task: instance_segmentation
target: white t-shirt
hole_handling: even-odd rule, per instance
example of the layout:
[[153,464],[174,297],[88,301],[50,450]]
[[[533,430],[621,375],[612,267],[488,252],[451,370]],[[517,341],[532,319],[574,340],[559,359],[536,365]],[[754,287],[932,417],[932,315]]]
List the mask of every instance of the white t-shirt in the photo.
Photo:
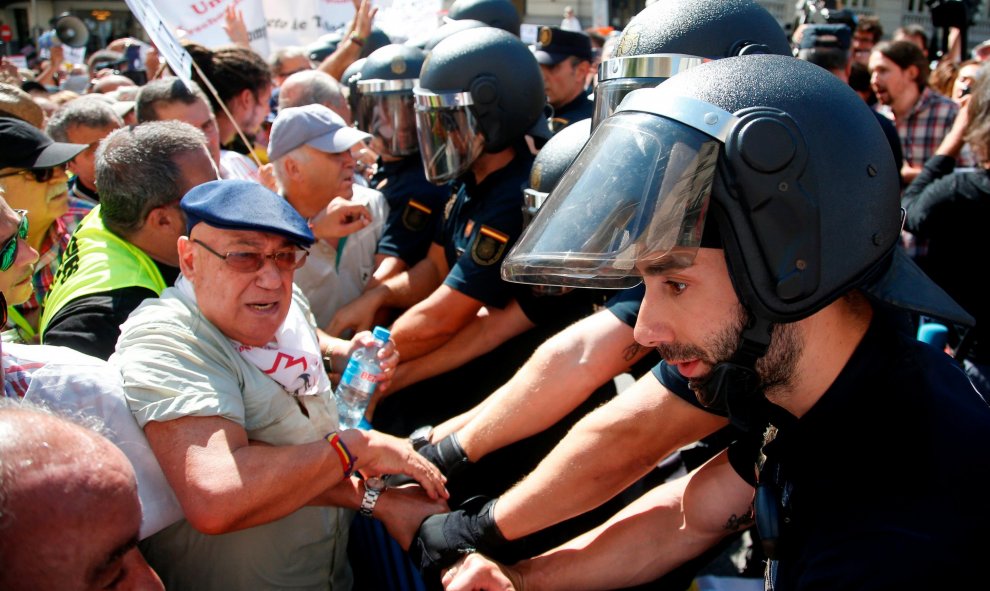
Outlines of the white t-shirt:
[[296,271],[294,281],[309,301],[311,309],[319,327],[325,327],[339,308],[360,296],[374,271],[377,246],[384,232],[384,225],[389,212],[388,204],[381,192],[354,184],[352,202],[364,204],[369,210],[373,219],[369,225],[341,240],[336,248],[319,239],[310,249],[310,254],[303,267]]

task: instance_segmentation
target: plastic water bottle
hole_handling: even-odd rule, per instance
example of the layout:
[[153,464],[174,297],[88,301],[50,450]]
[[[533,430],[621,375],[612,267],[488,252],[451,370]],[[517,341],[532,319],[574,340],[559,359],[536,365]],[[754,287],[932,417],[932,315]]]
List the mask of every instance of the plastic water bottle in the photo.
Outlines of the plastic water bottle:
[[386,344],[390,337],[390,331],[386,328],[377,325],[373,331],[375,342],[371,345],[357,349],[351,356],[343,373],[335,394],[339,417],[340,429],[356,428],[362,423],[367,407],[378,384],[381,380],[381,370],[377,353]]

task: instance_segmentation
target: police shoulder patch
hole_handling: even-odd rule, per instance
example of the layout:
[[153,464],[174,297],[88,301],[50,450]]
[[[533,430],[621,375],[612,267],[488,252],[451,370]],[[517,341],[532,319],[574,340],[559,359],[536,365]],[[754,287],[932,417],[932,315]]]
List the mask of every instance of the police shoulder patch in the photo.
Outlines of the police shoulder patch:
[[432,209],[414,199],[410,199],[406,205],[402,215],[402,224],[409,230],[419,232],[427,228],[432,214]]
[[472,259],[478,264],[484,266],[489,266],[498,262],[504,253],[507,244],[509,239],[509,235],[484,225],[482,225],[474,241],[471,251]]

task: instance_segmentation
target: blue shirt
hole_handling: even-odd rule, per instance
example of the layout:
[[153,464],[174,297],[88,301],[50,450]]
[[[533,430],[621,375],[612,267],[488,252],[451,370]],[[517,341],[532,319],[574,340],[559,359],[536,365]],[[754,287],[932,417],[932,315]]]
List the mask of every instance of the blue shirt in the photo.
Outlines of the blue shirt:
[[390,210],[377,250],[380,254],[398,257],[411,267],[426,256],[442,218],[444,206],[451,193],[450,185],[437,185],[429,182],[426,178],[421,158],[417,153],[395,162],[381,163],[372,183],[385,196]]
[[443,222],[434,241],[443,246],[450,270],[443,284],[487,305],[502,308],[512,299],[512,284],[502,280],[500,272],[501,262],[522,231],[523,188],[527,182],[533,159],[526,149],[517,149],[515,157],[504,167],[491,173],[479,184],[474,183],[473,176],[470,172],[451,184],[455,190],[445,206]]

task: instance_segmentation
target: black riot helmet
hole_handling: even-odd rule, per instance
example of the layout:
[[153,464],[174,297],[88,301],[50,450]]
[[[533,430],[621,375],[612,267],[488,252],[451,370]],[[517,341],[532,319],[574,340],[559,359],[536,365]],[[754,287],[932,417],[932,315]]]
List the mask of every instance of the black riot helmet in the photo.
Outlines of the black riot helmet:
[[368,58],[359,58],[350,64],[341,75],[340,82],[345,85],[348,91],[348,103],[349,107],[354,114],[358,113],[360,98],[360,92],[358,86],[362,73],[362,69]]
[[735,292],[750,317],[739,348],[730,360],[719,363],[698,391],[701,402],[726,409],[740,428],[759,426],[765,402],[755,370],[756,361],[766,353],[773,324],[797,321],[813,314],[857,287],[876,300],[959,324],[972,324],[972,317],[920,271],[898,246],[901,223],[899,174],[888,143],[870,108],[843,82],[818,66],[787,56],[757,55],[716,60],[675,76],[657,87],[630,92],[615,114],[603,121],[503,263],[502,274],[507,280],[589,286],[627,287],[639,282],[637,266],[690,265],[699,247],[709,246],[713,234],[723,249]]
[[373,27],[362,43],[360,57],[366,58],[375,51],[383,47],[392,43],[391,39],[384,31],[377,27]]
[[332,54],[343,39],[343,31],[339,30],[322,35],[315,41],[306,46],[305,50],[309,59],[315,63],[320,63],[327,57]]
[[481,21],[489,26],[504,30],[518,37],[520,32],[521,19],[515,6],[508,0],[455,0],[448,10],[445,20],[450,21],[469,19]]
[[649,5],[632,19],[619,38],[614,54],[599,65],[592,129],[613,112],[626,94],[634,89],[655,85],[673,75],[707,61],[740,55],[759,54],[792,55],[786,34],[772,15],[754,0],[665,0]]
[[584,119],[568,126],[549,139],[536,155],[531,170],[528,186],[524,191],[524,204],[523,209],[524,225],[528,225],[579,153],[589,138],[591,129],[591,119]]
[[471,29],[490,26],[482,21],[471,19],[462,19],[447,22],[439,27],[428,36],[424,43],[424,50],[428,52],[432,50],[439,42],[454,34],[467,29]]
[[480,154],[498,152],[519,142],[542,114],[545,101],[543,78],[535,58],[526,45],[517,38],[499,29],[486,27],[458,32],[443,40],[429,53],[420,73],[419,86],[414,89],[420,150],[427,176],[432,182],[439,183],[455,178],[467,171]]
[[392,156],[403,156],[415,153],[418,149],[413,96],[413,88],[417,85],[419,73],[426,56],[425,52],[417,48],[401,44],[389,44],[370,54],[361,69],[361,75],[357,83],[358,93],[358,108],[355,112],[359,128],[373,135],[376,148],[384,154]]

